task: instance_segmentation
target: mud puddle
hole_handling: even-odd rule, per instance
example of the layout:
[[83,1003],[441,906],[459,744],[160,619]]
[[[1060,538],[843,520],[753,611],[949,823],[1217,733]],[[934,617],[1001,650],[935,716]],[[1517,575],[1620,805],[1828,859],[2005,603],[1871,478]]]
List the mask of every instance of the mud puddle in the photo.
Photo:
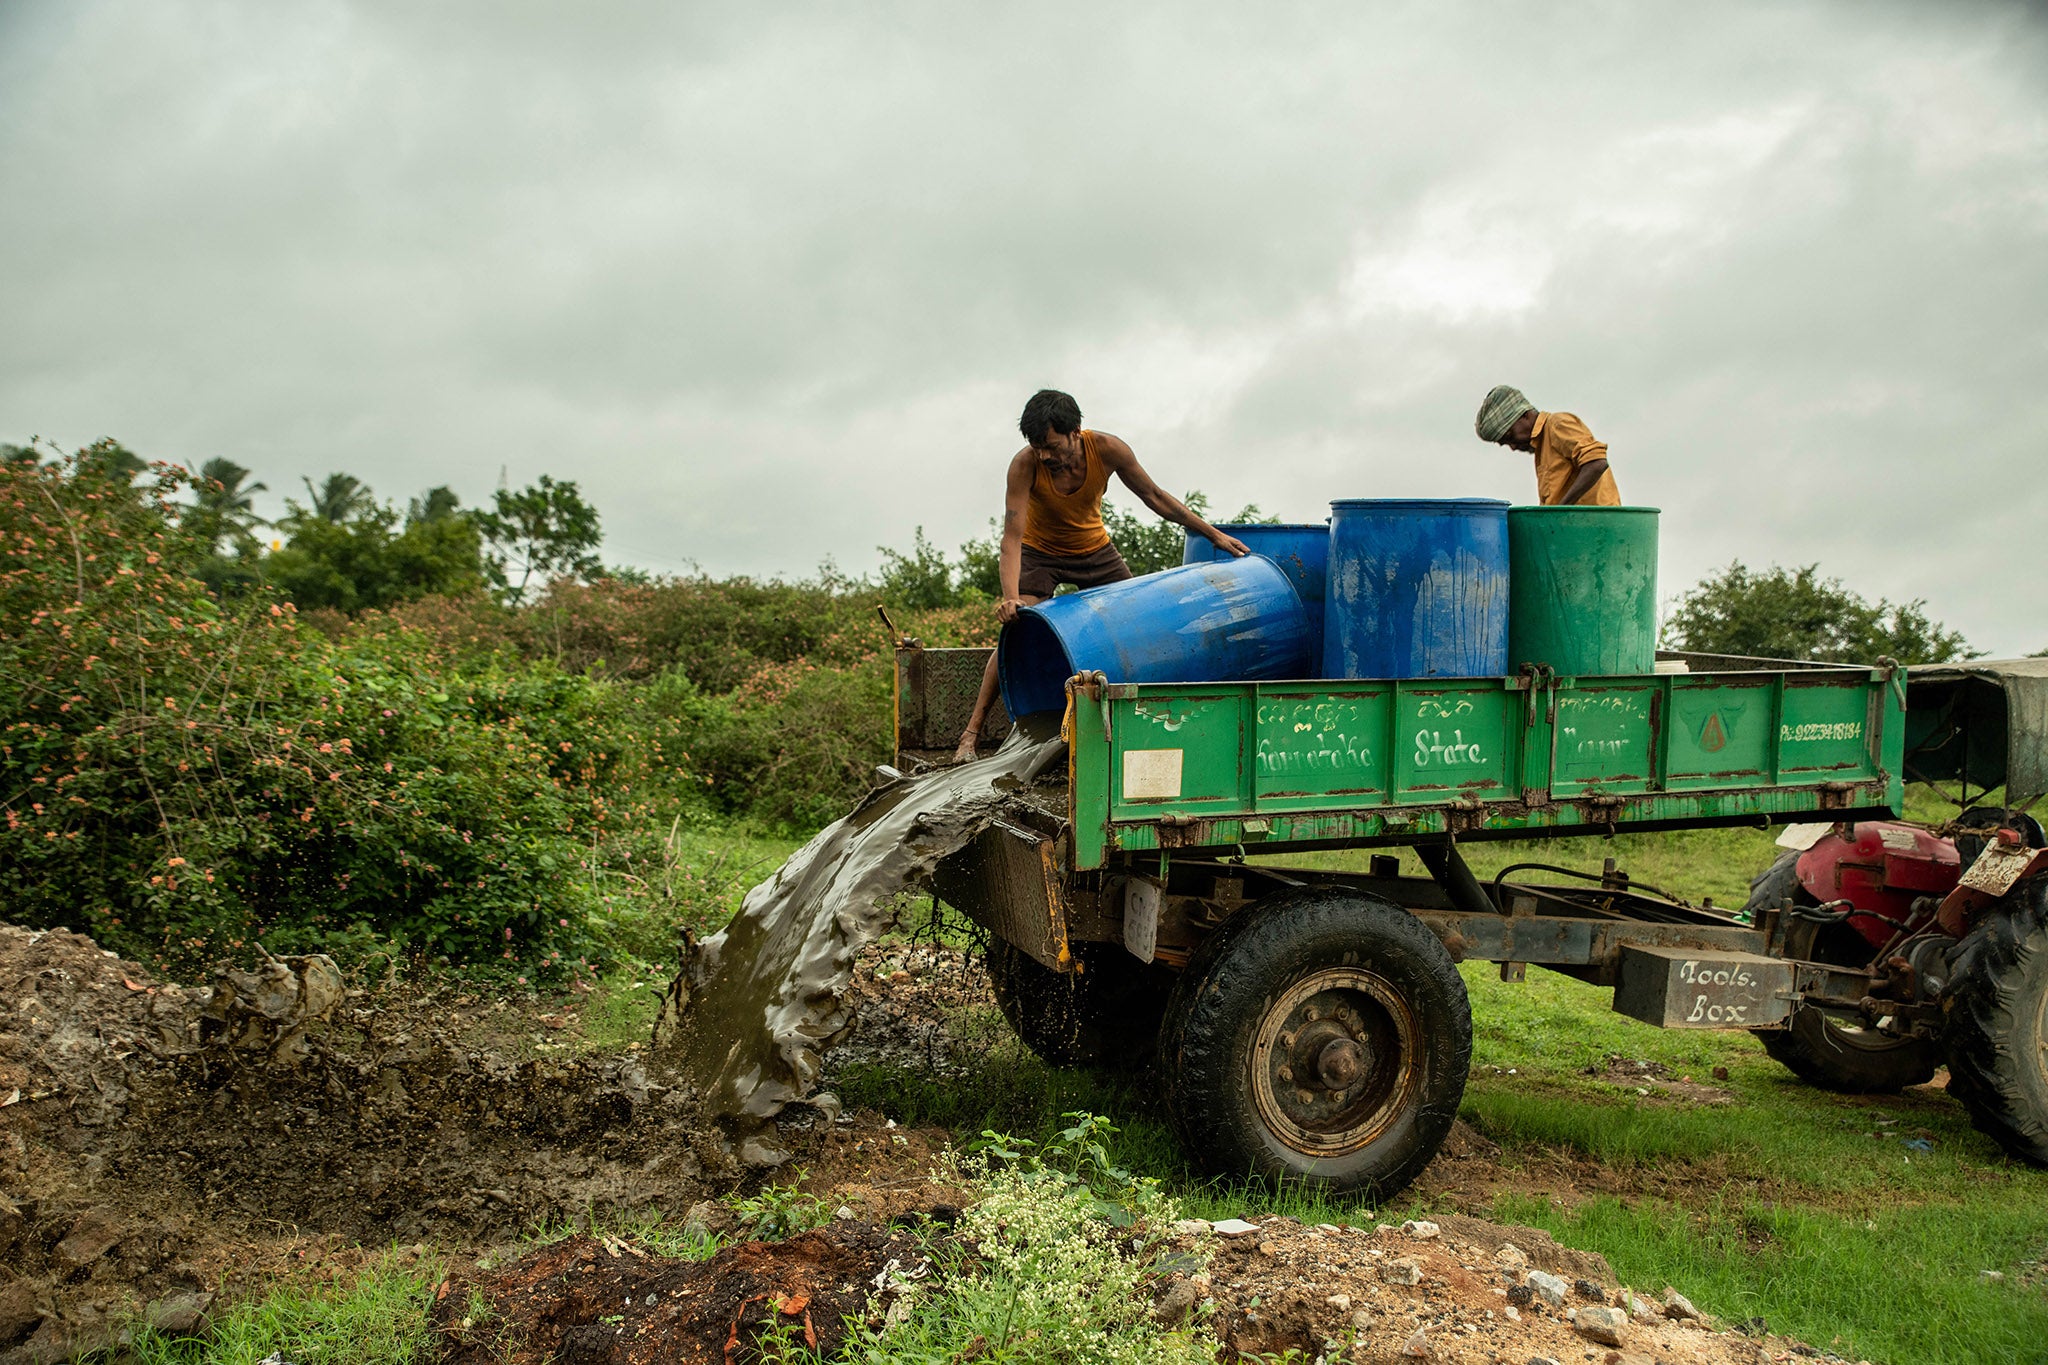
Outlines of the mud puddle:
[[655,1056],[677,1070],[701,1099],[704,1111],[730,1127],[743,1164],[770,1167],[789,1159],[770,1122],[785,1106],[810,1098],[817,1090],[825,1050],[846,1036],[856,1018],[846,999],[856,954],[895,923],[893,900],[987,827],[1018,790],[1059,766],[1066,752],[1054,716],[1038,716],[1018,725],[999,750],[987,758],[892,783],[871,794],[855,811],[822,831],[747,896],[731,924],[693,948],[672,986],[656,1029]]

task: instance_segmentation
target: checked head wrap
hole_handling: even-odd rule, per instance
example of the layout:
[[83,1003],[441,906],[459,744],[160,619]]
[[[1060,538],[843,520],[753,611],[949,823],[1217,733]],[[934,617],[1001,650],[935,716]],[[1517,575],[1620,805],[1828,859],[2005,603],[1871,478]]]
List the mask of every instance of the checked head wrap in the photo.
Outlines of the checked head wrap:
[[1499,385],[1489,391],[1482,402],[1475,421],[1476,434],[1484,441],[1498,443],[1522,414],[1536,410],[1534,406],[1520,390],[1508,385]]

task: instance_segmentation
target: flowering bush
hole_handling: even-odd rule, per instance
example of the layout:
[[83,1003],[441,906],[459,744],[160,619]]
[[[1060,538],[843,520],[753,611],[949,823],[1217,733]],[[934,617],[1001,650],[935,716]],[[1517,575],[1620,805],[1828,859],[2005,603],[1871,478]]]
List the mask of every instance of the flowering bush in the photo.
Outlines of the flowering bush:
[[334,639],[299,627],[292,605],[262,593],[224,604],[189,574],[199,550],[177,525],[181,472],[158,466],[139,487],[89,477],[78,461],[0,469],[0,901],[11,919],[83,929],[114,948],[168,964],[207,958],[257,940],[280,949],[348,941],[470,961],[498,961],[547,970],[577,958],[587,941],[592,905],[579,866],[625,782],[597,685],[538,665],[450,670],[425,637],[404,630]]
[[1220,1348],[1199,1313],[1189,1325],[1162,1325],[1151,1318],[1152,1290],[1168,1271],[1160,1264],[1166,1231],[1180,1211],[1152,1182],[1112,1167],[1101,1146],[1116,1130],[1097,1115],[1069,1114],[1074,1123],[1040,1154],[1016,1150],[1030,1144],[989,1133],[987,1147],[944,1176],[967,1181],[975,1197],[957,1224],[954,1254],[938,1251],[946,1273],[927,1279],[897,1277],[890,1286],[897,1297],[880,1330],[856,1329],[846,1358],[866,1362],[957,1359],[986,1353],[991,1359],[1127,1362],[1212,1362]]

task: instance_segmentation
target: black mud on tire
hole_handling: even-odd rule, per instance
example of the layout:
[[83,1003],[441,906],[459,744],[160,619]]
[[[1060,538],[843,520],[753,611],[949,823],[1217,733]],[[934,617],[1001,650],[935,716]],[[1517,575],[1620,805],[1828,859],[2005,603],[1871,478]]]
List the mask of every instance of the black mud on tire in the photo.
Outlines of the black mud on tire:
[[[1888,1038],[1873,1031],[1837,1027],[1823,1012],[1809,1009],[1796,1012],[1787,1029],[1754,1031],[1767,1054],[1810,1085],[1844,1094],[1890,1094],[1931,1080],[1944,1059],[1941,1044],[1930,1040]],[[1752,880],[1747,909],[1753,913],[1789,901],[1814,903],[1796,877],[1799,853],[1791,850]],[[1835,925],[1818,931],[1799,954],[1840,965],[1863,965],[1873,950],[1852,930]]]
[[1129,1070],[1149,1063],[1172,982],[1171,974],[1161,966],[1141,962],[1118,945],[1093,943],[1074,945],[1084,969],[1078,973],[1057,973],[1002,939],[991,937],[986,960],[997,1005],[1015,1033],[1037,1056],[1056,1066]]
[[[1431,1159],[1456,1119],[1470,1064],[1473,1026],[1465,987],[1448,952],[1427,926],[1394,905],[1352,892],[1286,892],[1239,913],[1200,947],[1177,985],[1162,1028],[1160,1049],[1172,1121],[1190,1157],[1215,1175],[1313,1183],[1335,1192],[1364,1191],[1381,1198],[1407,1185]],[[1341,1016],[1352,1037],[1323,1034]],[[1326,1058],[1351,1049],[1333,1077]]]
[[1994,1138],[2012,1156],[2039,1165],[2048,1165],[2048,877],[2036,877],[2022,883],[1984,915],[1956,953],[1946,1000],[1950,1093],[1963,1103],[1977,1128]]

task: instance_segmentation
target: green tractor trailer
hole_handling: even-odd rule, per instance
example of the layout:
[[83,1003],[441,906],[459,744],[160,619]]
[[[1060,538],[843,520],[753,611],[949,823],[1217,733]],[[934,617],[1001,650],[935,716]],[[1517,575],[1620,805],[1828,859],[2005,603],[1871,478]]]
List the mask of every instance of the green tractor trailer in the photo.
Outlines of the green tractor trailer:
[[[1473,1032],[1459,961],[1493,961],[1511,982],[1535,965],[1613,989],[1613,1009],[1658,1027],[1751,1030],[1803,1079],[1846,1091],[1887,1090],[1928,1080],[1940,1064],[1976,1123],[2020,1158],[2048,1163],[2048,858],[2040,825],[2022,810],[2048,789],[2048,659],[1901,669],[1663,654],[1655,674],[1564,677],[1535,667],[1509,678],[1120,684],[1086,673],[1067,682],[1065,778],[1018,789],[1004,816],[934,872],[932,891],[986,930],[996,1000],[1023,1041],[1056,1065],[1156,1065],[1186,1150],[1209,1169],[1388,1193],[1414,1178],[1447,1134],[1463,1096]],[[1634,884],[1610,862],[1597,872],[1519,863],[1482,882],[1460,850],[1481,841],[1778,824],[1786,850],[1738,913]],[[897,766],[933,762],[960,732],[987,651],[925,649],[906,639],[897,652]],[[1899,820],[1907,780],[1960,785],[1967,810],[1938,829]],[[1302,871],[1261,856],[1324,849],[1387,849],[1361,872]],[[1412,848],[1428,876],[1401,875],[1399,848]]]

